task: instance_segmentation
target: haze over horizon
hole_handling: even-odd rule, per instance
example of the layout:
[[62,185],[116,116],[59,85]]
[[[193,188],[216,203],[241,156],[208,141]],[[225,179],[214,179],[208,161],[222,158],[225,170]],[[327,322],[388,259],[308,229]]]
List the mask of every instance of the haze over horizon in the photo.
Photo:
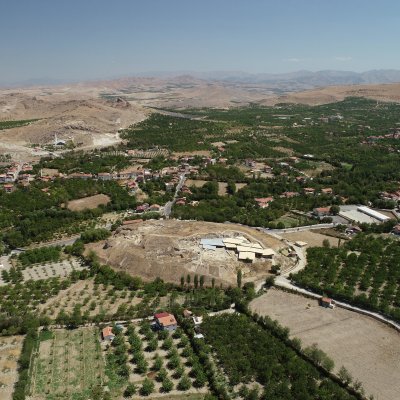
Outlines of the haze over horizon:
[[79,2],[75,0],[61,3],[47,0],[36,2],[19,0],[0,4],[0,44],[3,52],[0,67],[0,84],[39,80],[58,81],[76,81],[111,78],[149,73],[153,71],[173,72],[178,71],[212,72],[217,71],[243,71],[247,73],[283,73],[304,70],[316,71],[327,70],[354,71],[358,72],[379,69],[400,69],[400,56],[397,51],[397,40],[400,35],[400,3],[393,0],[373,1],[341,0],[331,3],[312,0],[301,2],[290,0],[278,2],[256,0],[251,2],[221,0],[217,2],[206,0],[199,3],[176,0],[165,2],[153,0],[146,2],[119,0],[112,3],[104,0]]

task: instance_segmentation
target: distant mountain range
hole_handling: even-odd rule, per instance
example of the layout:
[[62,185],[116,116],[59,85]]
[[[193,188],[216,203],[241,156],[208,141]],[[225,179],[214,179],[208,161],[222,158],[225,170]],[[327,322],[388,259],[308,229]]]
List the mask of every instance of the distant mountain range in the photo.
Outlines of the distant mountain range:
[[359,73],[351,71],[326,70],[313,72],[305,70],[279,74],[260,73],[256,74],[241,72],[225,72],[221,71],[205,73],[188,73],[197,78],[209,80],[224,81],[232,83],[263,84],[278,86],[289,86],[305,88],[311,88],[338,85],[369,84],[379,84],[400,82],[400,70],[373,70]]
[[[178,81],[183,80],[187,82],[197,79],[214,82],[219,82],[231,85],[239,84],[250,85],[257,85],[270,88],[274,92],[283,92],[298,91],[320,87],[339,85],[374,84],[396,83],[400,81],[400,70],[388,69],[382,69],[362,72],[331,70],[314,71],[303,70],[286,73],[250,73],[239,71],[217,71],[207,72],[185,71],[173,71],[169,72],[161,71],[152,71],[141,73],[134,73],[129,76],[109,78],[107,80],[136,78],[155,78],[174,81]],[[32,79],[12,84],[4,85],[10,87],[20,87],[50,85],[49,86],[72,83],[72,80],[61,80],[45,78],[39,79]],[[95,81],[102,82],[101,78]]]

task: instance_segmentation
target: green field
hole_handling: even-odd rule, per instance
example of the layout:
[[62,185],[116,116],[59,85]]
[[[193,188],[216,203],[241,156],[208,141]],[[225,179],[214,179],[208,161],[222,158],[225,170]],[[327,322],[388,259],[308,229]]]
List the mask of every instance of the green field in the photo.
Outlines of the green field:
[[93,389],[104,381],[104,364],[100,347],[98,329],[81,328],[76,330],[56,330],[49,334],[42,334],[38,350],[34,356],[32,368],[30,372],[31,378],[29,391],[31,396],[38,399],[55,400],[85,400],[89,398]]

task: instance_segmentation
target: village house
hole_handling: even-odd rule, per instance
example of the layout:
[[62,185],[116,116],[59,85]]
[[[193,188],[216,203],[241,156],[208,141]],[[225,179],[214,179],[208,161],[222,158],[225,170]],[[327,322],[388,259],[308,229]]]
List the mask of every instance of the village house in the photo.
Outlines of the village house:
[[398,224],[394,226],[392,230],[392,233],[396,235],[400,235],[400,224]]
[[12,184],[7,184],[3,185],[3,188],[6,193],[11,193],[15,190],[15,186]]
[[159,212],[161,207],[159,206],[161,205],[155,204],[151,205],[148,209],[148,211],[157,212]]
[[154,315],[154,319],[156,324],[156,327],[161,330],[167,330],[169,331],[176,330],[177,326],[177,322],[173,314],[171,314],[166,312],[162,312]]
[[265,165],[264,164],[264,168],[263,168],[265,173],[271,173],[273,168],[271,166]]
[[273,197],[268,197],[264,198],[256,198],[254,199],[258,206],[263,209],[268,207],[270,202],[272,202],[274,200]]
[[247,167],[254,168],[256,167],[256,161],[255,161],[251,159],[246,159],[245,162],[245,164]]
[[322,194],[331,195],[333,194],[333,192],[332,188],[325,188],[321,189],[321,192]]
[[112,180],[112,175],[109,173],[98,173],[97,176],[98,179],[104,181]]
[[138,213],[142,213],[148,210],[149,206],[149,204],[148,203],[144,203],[144,204],[137,206],[135,212]]
[[318,207],[313,209],[313,214],[317,216],[318,217],[322,217],[329,216],[330,214],[330,207]]
[[335,308],[335,301],[331,299],[326,297],[322,297],[320,300],[320,305],[323,307],[332,309]]
[[302,184],[306,182],[307,178],[304,176],[297,176],[295,179],[296,182]]
[[301,195],[297,192],[291,192],[287,191],[289,192],[285,192],[279,197],[284,198],[291,198]]
[[306,187],[308,188],[304,188],[304,193],[307,195],[313,195],[315,193],[315,189],[314,188],[310,188]]
[[397,191],[389,193],[387,192],[382,192],[380,193],[380,197],[384,200],[388,200],[399,201],[400,199],[400,190]]
[[175,203],[175,204],[179,206],[184,205],[186,204],[186,200],[183,198],[178,199]]
[[114,333],[113,335],[112,327],[108,326],[102,330],[102,336],[103,340],[110,341],[112,341],[115,337]]

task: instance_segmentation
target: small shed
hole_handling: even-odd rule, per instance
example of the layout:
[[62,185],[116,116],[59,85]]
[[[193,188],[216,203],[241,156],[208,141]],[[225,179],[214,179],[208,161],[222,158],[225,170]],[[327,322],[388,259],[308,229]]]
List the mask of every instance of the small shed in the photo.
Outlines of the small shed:
[[323,296],[320,300],[320,305],[323,307],[327,308],[331,308],[331,309],[335,308],[335,301],[330,298],[324,297]]
[[112,330],[112,327],[108,326],[102,330],[102,334],[103,340],[110,341],[112,341],[115,337],[115,336]]

